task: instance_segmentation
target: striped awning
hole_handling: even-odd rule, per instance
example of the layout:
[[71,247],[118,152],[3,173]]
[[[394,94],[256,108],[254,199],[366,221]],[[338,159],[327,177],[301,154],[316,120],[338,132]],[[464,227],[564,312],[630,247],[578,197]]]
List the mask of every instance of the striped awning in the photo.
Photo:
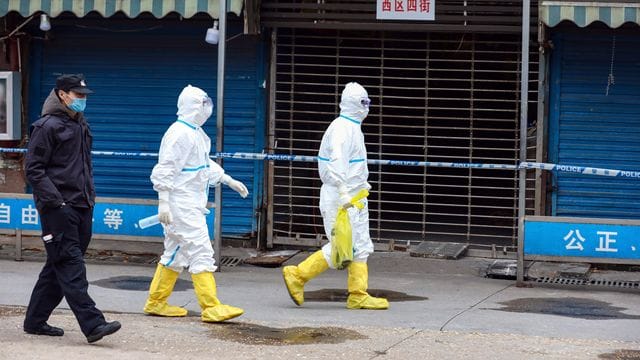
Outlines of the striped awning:
[[618,1],[614,2],[608,1],[558,1],[544,0],[539,8],[540,14],[540,19],[547,25],[552,27],[564,20],[571,21],[580,27],[584,27],[589,25],[594,22],[599,21],[607,25],[612,28],[616,28],[627,22],[631,23],[640,24],[640,3],[637,1]]
[[[79,17],[83,17],[90,12],[95,11],[107,18],[118,12],[122,12],[133,19],[142,13],[150,13],[157,18],[161,18],[172,12],[178,13],[187,19],[198,13],[207,13],[213,18],[219,18],[219,0],[0,0],[0,16],[4,16],[11,11],[15,11],[26,17],[41,11],[55,17],[66,11],[71,12]],[[242,10],[243,0],[227,0],[227,11],[240,15]]]

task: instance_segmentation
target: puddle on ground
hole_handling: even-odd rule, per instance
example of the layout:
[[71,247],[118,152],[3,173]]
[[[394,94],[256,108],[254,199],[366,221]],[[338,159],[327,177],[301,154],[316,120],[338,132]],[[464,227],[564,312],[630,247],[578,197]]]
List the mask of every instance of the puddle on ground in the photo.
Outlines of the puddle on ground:
[[626,308],[612,306],[610,303],[596,300],[570,297],[564,298],[522,298],[499,303],[506,307],[491,310],[496,310],[512,312],[548,314],[577,318],[593,320],[622,319],[640,319],[640,315],[631,315],[622,313]]
[[274,346],[291,345],[324,344],[335,344],[344,342],[348,340],[358,340],[367,339],[369,338],[353,330],[345,329],[337,327],[307,327],[275,328],[252,324],[234,323],[210,324],[211,332],[211,336],[218,339],[250,345],[270,345]]
[[[348,295],[348,291],[345,289],[320,289],[322,290],[309,291],[305,291],[304,296],[305,302],[313,301],[318,302],[346,302]],[[428,300],[428,297],[424,297],[409,295],[405,293],[393,291],[377,289],[368,289],[367,292],[372,296],[386,298],[389,302],[419,301]]]
[[612,353],[605,353],[598,356],[599,359],[622,360],[635,360],[640,359],[640,350],[635,350],[621,349],[616,351]]
[[[147,276],[118,276],[114,277],[93,281],[90,284],[105,288],[124,290],[148,291],[152,278]],[[187,290],[192,288],[191,282],[183,279],[178,279],[174,287],[174,291],[180,291]]]
[[19,316],[24,316],[26,312],[26,308],[21,306],[20,306],[1,305],[3,306],[0,306],[0,317]]

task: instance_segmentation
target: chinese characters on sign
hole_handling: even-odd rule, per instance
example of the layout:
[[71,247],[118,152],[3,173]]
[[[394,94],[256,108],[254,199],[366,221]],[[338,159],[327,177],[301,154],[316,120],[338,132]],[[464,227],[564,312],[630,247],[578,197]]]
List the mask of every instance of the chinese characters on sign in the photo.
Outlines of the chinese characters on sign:
[[38,213],[36,209],[30,204],[26,208],[22,208],[21,211],[22,215],[21,220],[22,218],[22,224],[25,224],[38,225]]
[[376,19],[383,20],[435,20],[435,0],[377,0],[377,4]]
[[[38,213],[36,209],[31,205],[33,204],[29,204],[25,207],[20,207],[21,216],[20,221],[20,225],[38,225]],[[0,205],[0,224],[12,224],[11,219],[11,205],[6,205],[3,201]]]
[[111,229],[118,230],[119,226],[123,224],[123,220],[121,216],[123,212],[123,210],[113,209],[114,210],[107,208],[104,212],[104,217],[103,221],[105,225],[106,225]]
[[524,233],[524,252],[526,256],[577,257],[640,260],[640,252],[638,248],[640,244],[640,221],[633,220],[570,218],[558,218],[542,217],[530,217],[525,219]]
[[[614,248],[616,241],[614,237],[618,235],[618,232],[602,231],[597,231],[596,233],[598,237],[599,245],[595,249],[596,252],[617,252],[619,249]],[[568,250],[575,250],[584,251],[583,243],[587,240],[581,235],[579,228],[574,230],[570,230],[568,234],[564,237],[564,241],[568,242],[565,248]],[[631,245],[631,250],[635,252],[635,247]]]
[[[159,225],[142,228],[138,227],[138,221],[157,214],[157,202],[149,200],[132,199],[131,203],[124,202],[96,201],[93,213],[92,230],[93,234],[113,235],[115,239],[120,236],[147,237],[164,237],[163,227]],[[31,195],[25,194],[1,194],[0,199],[0,229],[7,229],[27,231],[41,233],[40,218]],[[210,235],[213,236],[214,210],[205,216]]]

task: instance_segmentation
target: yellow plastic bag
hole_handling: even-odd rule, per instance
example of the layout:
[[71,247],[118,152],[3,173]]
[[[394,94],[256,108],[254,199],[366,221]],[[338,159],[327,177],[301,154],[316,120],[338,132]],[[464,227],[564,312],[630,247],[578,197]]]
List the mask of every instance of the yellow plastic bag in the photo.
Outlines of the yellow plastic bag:
[[[331,237],[331,261],[333,266],[337,269],[344,269],[352,262],[353,258],[352,232],[349,218],[348,211],[341,206],[338,211],[337,217],[332,230]],[[364,209],[364,204],[360,201],[369,195],[367,190],[363,189],[356,194],[351,200],[351,204],[358,209]]]

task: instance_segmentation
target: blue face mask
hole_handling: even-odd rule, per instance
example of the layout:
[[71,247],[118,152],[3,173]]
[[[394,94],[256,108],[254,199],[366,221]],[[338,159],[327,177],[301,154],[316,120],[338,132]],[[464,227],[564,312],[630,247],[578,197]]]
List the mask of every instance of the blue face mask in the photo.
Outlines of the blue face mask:
[[86,106],[86,98],[74,98],[72,102],[69,106],[67,107],[73,111],[78,112],[82,112],[85,110]]

